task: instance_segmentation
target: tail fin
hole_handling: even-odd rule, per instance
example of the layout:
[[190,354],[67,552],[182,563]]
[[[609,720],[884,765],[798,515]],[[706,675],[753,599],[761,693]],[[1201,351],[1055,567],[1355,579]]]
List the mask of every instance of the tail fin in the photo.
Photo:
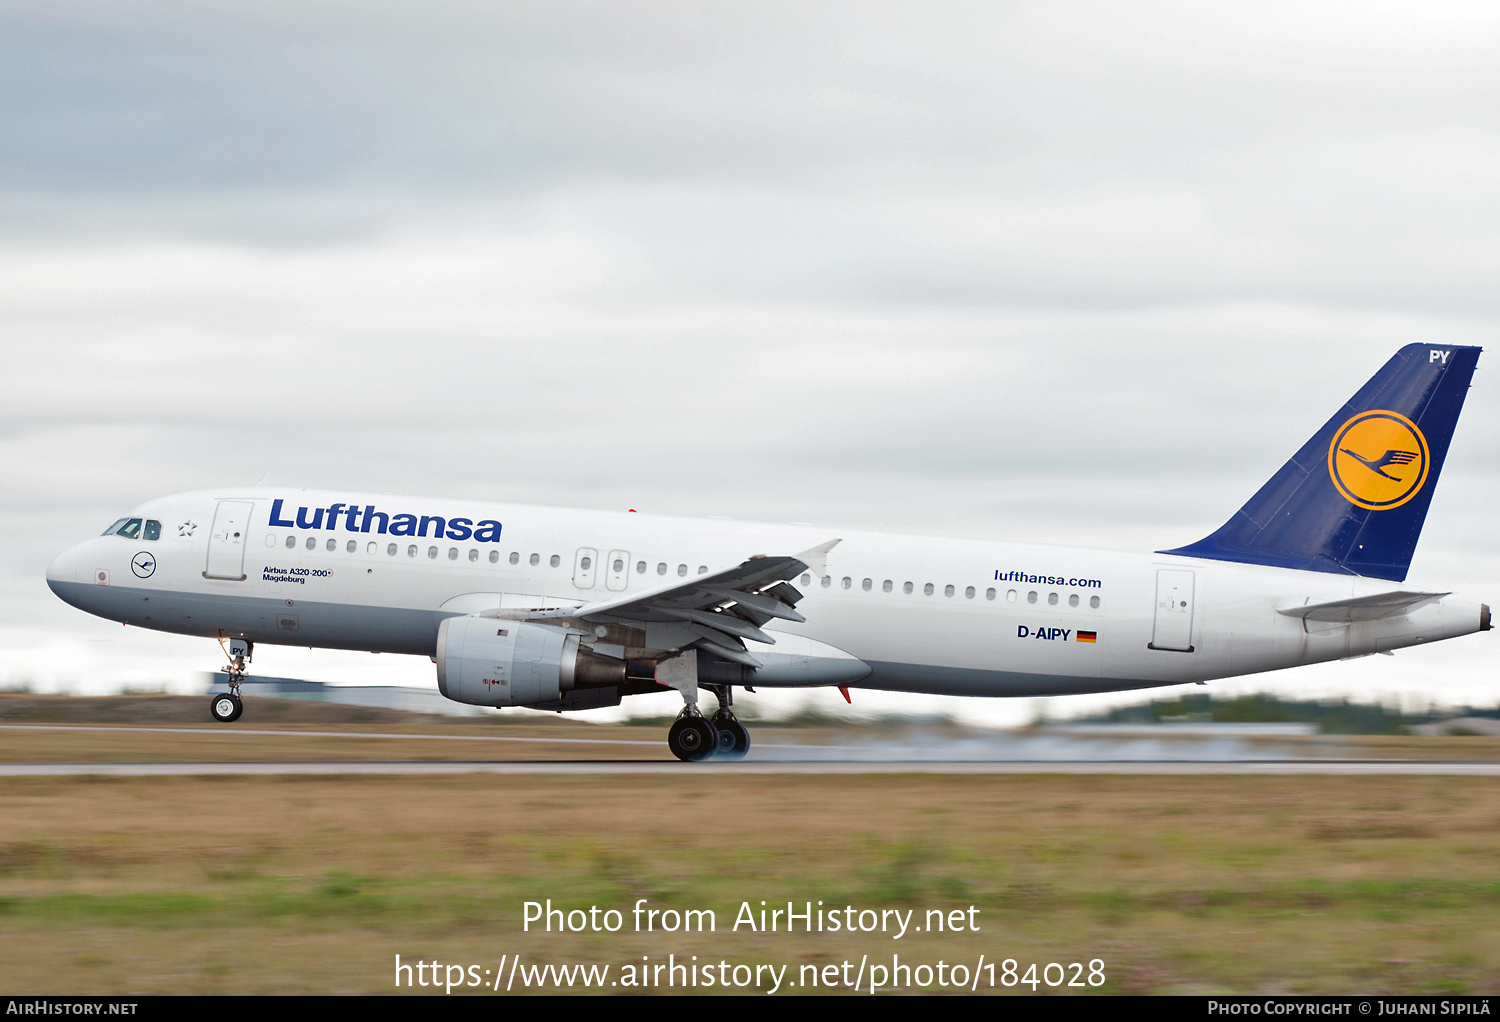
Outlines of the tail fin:
[[1316,571],[1351,574],[1400,581],[1405,578],[1481,348],[1406,345],[1283,466],[1230,521],[1205,539],[1164,553]]

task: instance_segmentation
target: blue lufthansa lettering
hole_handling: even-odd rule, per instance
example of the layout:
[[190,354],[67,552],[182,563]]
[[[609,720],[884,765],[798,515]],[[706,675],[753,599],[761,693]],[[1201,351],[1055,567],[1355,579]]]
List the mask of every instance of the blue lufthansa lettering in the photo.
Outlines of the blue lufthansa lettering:
[[376,505],[347,505],[337,502],[325,508],[297,507],[295,520],[283,516],[286,506],[284,498],[275,498],[272,502],[268,518],[268,526],[276,528],[295,528],[305,530],[336,530],[343,518],[345,531],[357,533],[374,532],[396,536],[428,536],[430,528],[433,538],[490,543],[499,543],[503,524],[491,518],[475,522],[468,517],[420,516],[407,513],[391,514],[378,510]]
[[373,519],[378,518],[378,532],[383,535],[388,531],[389,517],[386,513],[376,511],[375,506],[371,505],[365,510],[360,531],[366,534],[370,531]]

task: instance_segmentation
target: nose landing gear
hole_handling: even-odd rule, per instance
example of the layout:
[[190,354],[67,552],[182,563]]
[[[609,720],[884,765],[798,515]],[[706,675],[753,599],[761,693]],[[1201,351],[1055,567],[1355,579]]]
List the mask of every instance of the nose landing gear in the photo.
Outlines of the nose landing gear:
[[229,693],[212,695],[210,703],[210,712],[215,721],[226,723],[239,719],[243,711],[243,704],[239,690],[246,673],[246,661],[251,658],[252,645],[247,639],[231,638],[226,644],[221,640],[231,661],[223,669],[228,679]]

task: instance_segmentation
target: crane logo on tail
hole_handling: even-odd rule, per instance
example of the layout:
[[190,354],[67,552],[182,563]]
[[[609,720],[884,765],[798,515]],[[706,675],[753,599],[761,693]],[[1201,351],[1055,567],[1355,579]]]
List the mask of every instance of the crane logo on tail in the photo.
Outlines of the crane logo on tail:
[[1428,445],[1420,429],[1408,418],[1390,410],[1370,410],[1350,418],[1335,433],[1328,452],[1329,473],[1339,492],[1352,503],[1371,510],[1385,510],[1401,506],[1420,491],[1426,480],[1430,461]]

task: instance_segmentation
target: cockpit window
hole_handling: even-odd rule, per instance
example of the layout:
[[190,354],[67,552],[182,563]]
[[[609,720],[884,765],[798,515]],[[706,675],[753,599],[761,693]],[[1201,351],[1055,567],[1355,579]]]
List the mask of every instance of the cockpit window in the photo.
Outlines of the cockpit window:
[[161,532],[161,522],[156,520],[146,520],[144,527],[143,539],[150,541],[159,540]]
[[135,539],[140,537],[142,523],[142,519],[137,518],[123,519],[122,524],[118,524],[118,527],[113,530],[113,534]]
[[130,520],[123,518],[116,521],[102,532],[101,535],[113,535]]

